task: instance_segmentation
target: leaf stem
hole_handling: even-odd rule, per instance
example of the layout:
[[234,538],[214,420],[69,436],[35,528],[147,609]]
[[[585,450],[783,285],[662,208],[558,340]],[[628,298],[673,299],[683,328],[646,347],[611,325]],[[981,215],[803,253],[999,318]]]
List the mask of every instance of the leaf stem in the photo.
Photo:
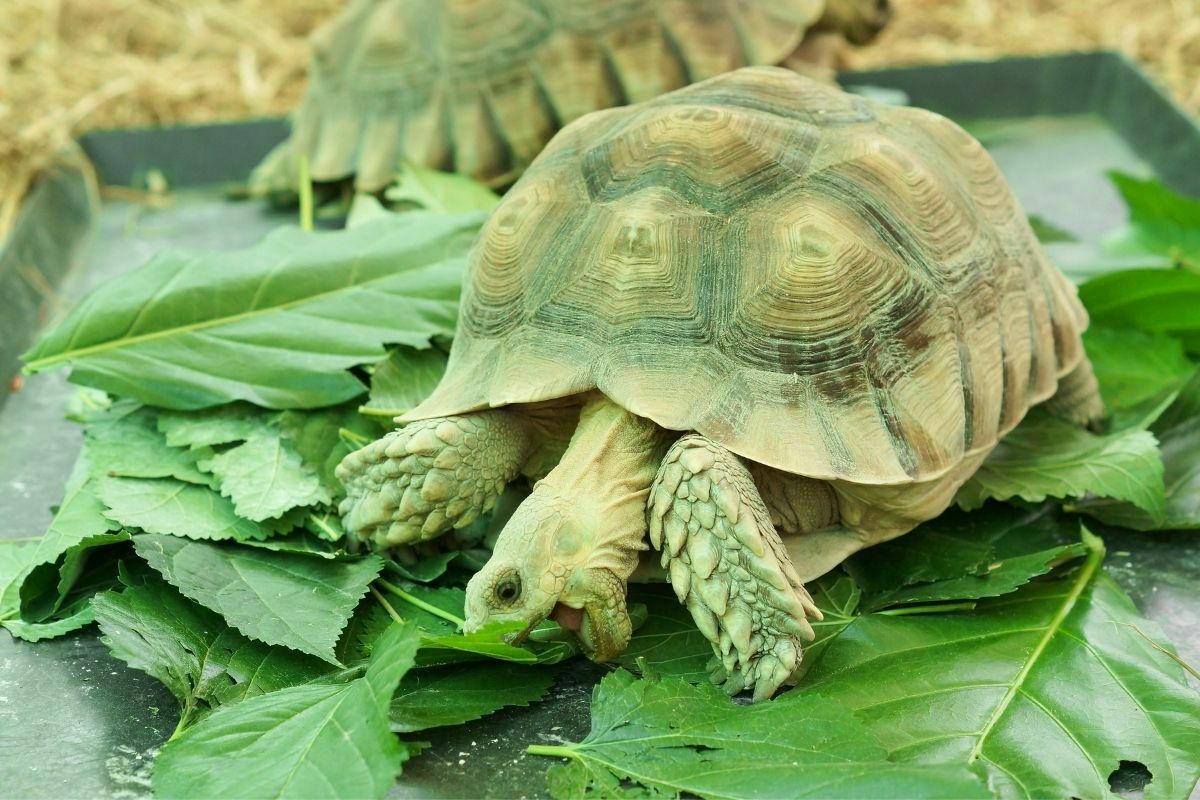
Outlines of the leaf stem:
[[1087,556],[1074,580],[1071,590],[1048,625],[1005,694],[980,732],[977,740],[966,761],[972,763],[978,759],[991,732],[1009,707],[1036,664],[1075,606],[1084,589],[1089,585],[1105,556],[1104,542],[1081,525],[1081,539],[1087,550]]
[[386,597],[379,592],[374,586],[370,586],[370,591],[385,609],[394,622],[402,625],[404,622],[403,618],[399,615],[391,604],[387,601]]
[[34,535],[36,536],[11,537],[0,539],[0,543],[14,543],[38,541],[45,537],[43,535]]
[[299,212],[299,224],[302,231],[309,232],[313,231],[313,191],[307,155],[300,155],[298,159],[298,186]]
[[461,630],[466,621],[449,612],[425,602],[381,578],[375,581],[386,590],[408,603],[452,623]]
[[13,609],[7,612],[0,613],[0,622],[5,621],[17,615],[19,609]]
[[974,610],[977,604],[973,601],[964,601],[966,602],[931,604],[886,609],[875,613],[891,616],[902,616],[940,613],[954,611],[969,611]]
[[321,529],[325,537],[328,541],[337,542],[341,540],[342,536],[335,530],[314,513],[309,513],[308,518],[311,523]]
[[579,757],[574,748],[568,746],[554,745],[529,745],[526,750],[527,754],[559,758],[578,759]]
[[190,723],[190,719],[193,709],[193,702],[189,699],[182,708],[179,720],[175,728],[167,740],[169,742],[173,741],[186,730]]

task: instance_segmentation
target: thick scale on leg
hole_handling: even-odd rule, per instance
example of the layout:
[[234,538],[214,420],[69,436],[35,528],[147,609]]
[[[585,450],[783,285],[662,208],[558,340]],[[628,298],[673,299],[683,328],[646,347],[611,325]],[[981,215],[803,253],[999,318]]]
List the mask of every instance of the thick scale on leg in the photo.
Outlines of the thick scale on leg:
[[464,527],[493,506],[506,484],[517,476],[536,443],[528,425],[519,415],[502,409],[414,422],[346,456],[337,469],[337,476],[345,486],[348,494],[339,507],[347,533],[383,547],[431,539],[451,529]]
[[662,551],[662,562],[680,601],[687,605],[698,626],[713,645],[722,666],[715,677],[732,694],[753,686],[756,701],[769,697],[794,674],[802,654],[801,642],[814,638],[808,619],[822,617],[797,575],[748,470],[736,456],[703,436],[693,434],[682,437],[669,451],[654,482],[648,502],[650,542]]

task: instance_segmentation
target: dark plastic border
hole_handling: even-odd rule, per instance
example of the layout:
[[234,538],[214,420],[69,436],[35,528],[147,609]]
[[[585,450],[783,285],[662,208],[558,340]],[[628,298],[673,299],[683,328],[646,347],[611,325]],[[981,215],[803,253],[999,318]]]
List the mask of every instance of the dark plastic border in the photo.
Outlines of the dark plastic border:
[[959,120],[1092,113],[1100,114],[1155,170],[1164,183],[1185,194],[1200,195],[1200,126],[1133,62],[1116,52],[1087,52],[1044,57],[1025,57],[845,73],[840,79],[845,86],[873,85],[902,90],[913,104]]

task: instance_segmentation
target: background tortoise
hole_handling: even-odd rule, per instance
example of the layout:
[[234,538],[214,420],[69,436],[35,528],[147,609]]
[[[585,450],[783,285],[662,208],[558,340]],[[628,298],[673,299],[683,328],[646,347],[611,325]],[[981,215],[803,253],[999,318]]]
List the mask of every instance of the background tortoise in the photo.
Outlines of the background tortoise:
[[576,628],[597,659],[610,658],[628,643],[625,588],[648,532],[674,587],[723,662],[717,676],[733,692],[753,685],[756,699],[768,696],[795,671],[816,610],[802,585],[860,548],[894,537],[939,514],[996,443],[1035,403],[1080,424],[1104,413],[1079,336],[1087,318],[1071,284],[1047,262],[1021,209],[983,148],[955,124],[929,111],[881,106],[777,67],[741,69],[636,106],[593,113],[562,130],[496,209],[473,252],[448,370],[432,397],[401,419],[409,425],[347,457],[338,471],[350,494],[342,509],[347,530],[383,546],[429,538],[474,519],[522,472],[539,481],[500,533],[492,559],[468,584],[468,623],[516,619],[531,626],[551,614]]
[[295,118],[293,136],[272,154],[252,179],[252,190],[260,192],[295,190],[295,155],[307,155],[313,180],[326,181],[354,176],[359,190],[376,191],[390,183],[401,155],[422,165],[465,174],[495,186],[511,184],[561,126],[593,110],[643,101],[671,90],[741,66],[782,63],[795,53],[807,31],[836,30],[858,44],[870,40],[890,16],[888,0],[475,0],[354,0],[343,13],[314,34],[309,90]]

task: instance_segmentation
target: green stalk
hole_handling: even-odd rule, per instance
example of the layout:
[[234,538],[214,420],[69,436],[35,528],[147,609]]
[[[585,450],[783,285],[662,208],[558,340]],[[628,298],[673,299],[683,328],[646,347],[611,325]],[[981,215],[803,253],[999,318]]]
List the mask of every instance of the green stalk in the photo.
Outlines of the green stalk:
[[404,624],[403,618],[399,615],[391,604],[387,600],[374,586],[369,586],[370,591],[381,604],[395,623]]
[[877,612],[878,614],[892,616],[900,616],[930,614],[957,611],[970,611],[975,609],[976,605],[975,601],[964,601],[966,602],[933,604],[922,605],[889,609]]
[[412,605],[450,622],[460,629],[466,624],[464,620],[444,610],[425,602],[394,585],[382,579],[377,579],[376,582],[386,590]]
[[529,745],[526,751],[529,754],[560,758],[577,759],[580,758],[572,747],[556,745]]
[[336,542],[342,538],[336,531],[315,514],[310,513],[308,516],[309,521],[321,529],[325,533],[327,538],[331,541]]
[[313,220],[314,216],[313,209],[313,192],[308,161],[304,154],[298,157],[298,174],[299,224],[302,231],[311,232],[314,226]]
[[1081,526],[1081,538],[1088,551],[1085,561],[1074,578],[1071,589],[1011,684],[1006,693],[979,734],[977,740],[968,757],[968,763],[976,761],[980,756],[987,740],[995,726],[1007,711],[1034,667],[1075,606],[1086,587],[1090,584],[1105,556],[1105,548],[1102,540]]

